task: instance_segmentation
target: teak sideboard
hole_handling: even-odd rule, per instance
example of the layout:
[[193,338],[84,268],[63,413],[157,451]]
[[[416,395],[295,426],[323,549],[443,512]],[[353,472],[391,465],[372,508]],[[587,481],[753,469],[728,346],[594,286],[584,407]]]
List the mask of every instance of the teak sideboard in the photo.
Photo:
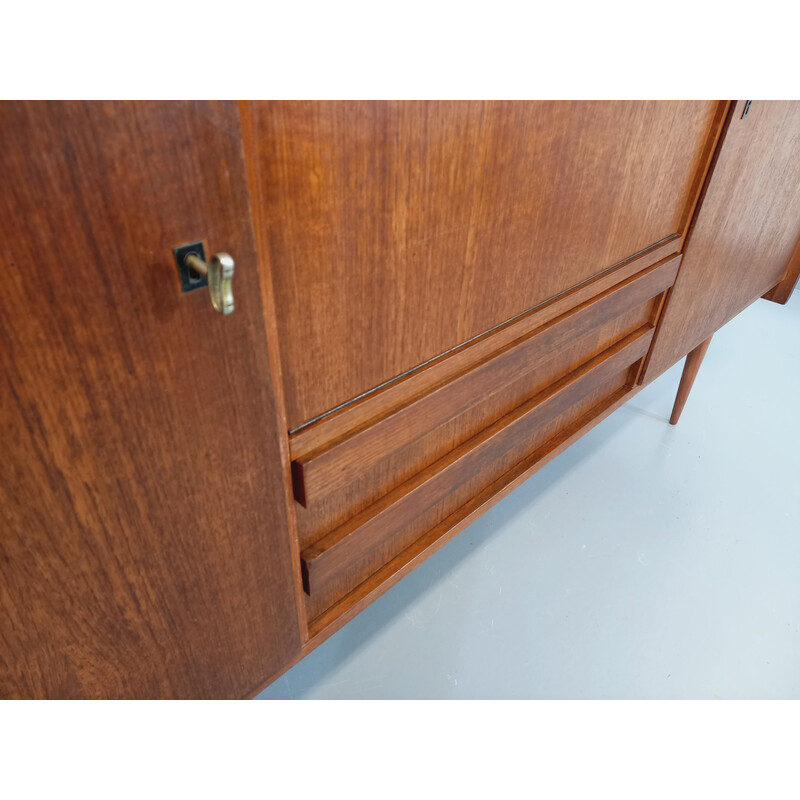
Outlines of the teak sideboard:
[[673,418],[677,419],[712,333],[760,296],[786,303],[800,270],[800,102],[107,102],[0,103],[0,260],[4,282],[0,314],[1,401],[0,696],[64,698],[247,697],[259,691],[487,509],[669,367],[689,354]]

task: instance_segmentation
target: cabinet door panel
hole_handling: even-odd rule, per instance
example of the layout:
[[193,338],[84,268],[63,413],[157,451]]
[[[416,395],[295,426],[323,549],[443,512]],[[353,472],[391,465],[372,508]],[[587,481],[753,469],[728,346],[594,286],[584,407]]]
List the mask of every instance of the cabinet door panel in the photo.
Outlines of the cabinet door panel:
[[363,102],[289,103],[252,103],[246,116],[246,145],[251,153],[257,233],[271,264],[289,427],[295,428],[576,285],[668,237],[678,237],[692,205],[719,122],[720,104],[708,102]]
[[[0,509],[0,697],[240,697],[299,653],[300,637],[277,430],[236,105],[197,103],[0,103],[3,143],[0,154],[0,262],[4,290],[0,306]],[[206,251],[229,250],[236,260],[235,312],[227,318],[214,313],[205,289],[182,294],[171,251],[174,245],[205,238]]]
[[745,101],[735,104],[730,122],[685,251],[685,255],[660,326],[646,373],[646,380],[652,380],[710,336],[724,324],[774,286],[783,276],[800,241],[800,102],[753,101],[746,116],[742,118]]

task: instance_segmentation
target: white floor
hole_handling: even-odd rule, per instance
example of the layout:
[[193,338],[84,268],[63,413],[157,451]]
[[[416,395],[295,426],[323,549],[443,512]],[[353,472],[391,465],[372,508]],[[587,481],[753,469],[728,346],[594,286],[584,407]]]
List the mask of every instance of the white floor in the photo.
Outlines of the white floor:
[[785,307],[759,300],[715,336],[678,427],[667,424],[682,365],[672,368],[499,504],[261,694],[258,698],[800,698],[800,294]]

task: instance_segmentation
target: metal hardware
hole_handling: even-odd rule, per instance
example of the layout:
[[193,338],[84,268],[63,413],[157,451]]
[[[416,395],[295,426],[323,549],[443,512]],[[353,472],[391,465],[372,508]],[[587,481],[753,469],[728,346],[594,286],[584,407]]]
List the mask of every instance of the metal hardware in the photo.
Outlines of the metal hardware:
[[206,277],[192,269],[185,263],[185,258],[189,255],[194,254],[205,260],[204,248],[202,242],[193,242],[193,243],[182,245],[173,249],[173,251],[181,282],[183,292],[186,292],[205,287],[209,284]]
[[232,281],[234,273],[234,259],[226,253],[219,253],[213,256],[207,264],[201,241],[176,247],[173,251],[179,271],[184,292],[208,286],[211,300],[214,309],[223,315],[231,314],[234,309],[234,300],[232,290]]
[[745,105],[741,117],[741,119],[745,119],[749,113],[752,101],[748,100]]

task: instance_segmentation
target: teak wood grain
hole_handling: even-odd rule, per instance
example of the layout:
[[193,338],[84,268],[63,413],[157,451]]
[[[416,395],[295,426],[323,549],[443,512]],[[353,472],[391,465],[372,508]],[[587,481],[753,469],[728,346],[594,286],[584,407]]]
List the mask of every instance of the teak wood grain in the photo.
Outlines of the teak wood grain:
[[288,422],[292,430],[592,277],[597,273],[681,231],[706,164],[709,144],[717,135],[719,103],[706,102],[360,102],[258,103],[250,105],[259,214],[254,224],[266,229]]
[[645,379],[651,381],[704,341],[747,306],[769,291],[787,275],[787,286],[792,285],[792,258],[800,242],[800,102],[752,101],[747,117],[742,120],[743,100],[735,105],[700,206],[690,233],[675,285],[670,294],[646,370]]
[[327,599],[332,582],[336,593],[351,589],[372,571],[395,555],[399,545],[408,546],[409,525],[421,535],[429,526],[427,512],[446,501],[446,508],[435,509],[438,517],[447,516],[468,500],[476,479],[489,483],[487,476],[498,477],[493,465],[501,463],[500,474],[508,470],[508,454],[523,442],[529,450],[534,439],[565,411],[645,355],[651,341],[653,328],[646,326],[604,352],[465,443],[363,512],[359,514],[302,553],[305,583],[310,596],[321,593]]
[[[70,698],[239,697],[294,658],[301,646],[292,564],[260,293],[236,105],[225,103],[14,103],[0,103],[0,269],[4,278],[0,312],[0,436],[3,442],[0,463],[0,696]],[[236,259],[234,315],[215,315],[205,289],[182,295],[171,250],[176,244],[203,238],[207,253],[227,249]]]
[[475,406],[487,406],[496,394],[508,397],[510,387],[530,373],[541,372],[544,362],[552,359],[567,347],[602,324],[636,308],[672,286],[681,257],[676,256],[612,288],[503,347],[462,374],[392,412],[382,419],[293,462],[296,497],[304,506],[343,487],[354,479],[354,475],[367,471],[374,465]]
[[[171,103],[0,103],[0,267],[5,280],[0,312],[0,697],[239,697],[300,658],[542,465],[690,350],[694,353],[677,403],[684,403],[704,339],[760,295],[785,303],[800,273],[800,103],[754,102],[744,120],[741,102],[527,103],[479,102]],[[236,312],[226,319],[214,314],[205,291],[181,294],[171,248],[197,239],[236,258]],[[291,461],[300,501],[292,500]]]

